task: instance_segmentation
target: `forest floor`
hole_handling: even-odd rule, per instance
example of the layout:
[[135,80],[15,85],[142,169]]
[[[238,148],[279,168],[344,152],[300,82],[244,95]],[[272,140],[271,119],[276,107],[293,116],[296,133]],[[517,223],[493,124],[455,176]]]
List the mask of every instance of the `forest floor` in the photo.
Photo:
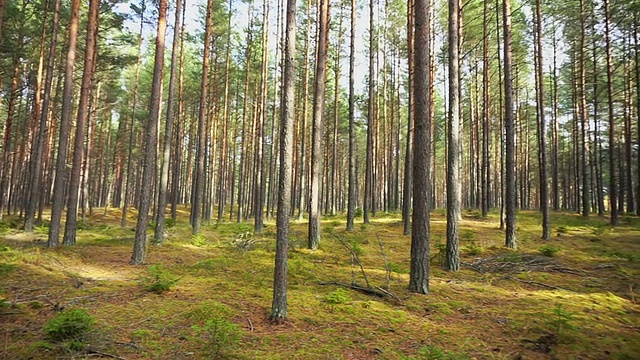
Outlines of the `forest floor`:
[[[132,249],[134,217],[126,229],[119,226],[120,211],[97,211],[78,232],[78,246],[46,249],[46,226],[29,235],[11,227],[20,221],[7,217],[0,225],[0,360],[29,359],[225,359],[640,359],[640,248],[640,218],[622,216],[620,226],[611,229],[604,218],[585,219],[570,213],[552,213],[552,240],[540,241],[540,215],[530,210],[518,213],[518,251],[505,250],[497,213],[484,220],[474,211],[466,211],[460,227],[462,270],[453,274],[442,270],[445,238],[445,215],[435,210],[432,220],[430,295],[408,293],[410,237],[402,235],[402,223],[397,214],[379,214],[367,225],[356,222],[356,232],[345,232],[344,216],[323,217],[323,239],[319,251],[306,250],[306,222],[292,222],[289,262],[289,321],[279,326],[266,321],[271,305],[276,226],[269,221],[262,236],[252,235],[252,223],[205,225],[201,236],[192,236],[188,224],[180,221],[169,229],[164,245],[148,247],[147,267],[128,265]],[[55,339],[42,329],[55,315],[81,307],[94,319],[91,329],[82,339]],[[366,287],[363,271],[369,283],[369,293],[350,288],[353,283]],[[150,285],[165,285],[169,290],[159,294],[148,290]]]

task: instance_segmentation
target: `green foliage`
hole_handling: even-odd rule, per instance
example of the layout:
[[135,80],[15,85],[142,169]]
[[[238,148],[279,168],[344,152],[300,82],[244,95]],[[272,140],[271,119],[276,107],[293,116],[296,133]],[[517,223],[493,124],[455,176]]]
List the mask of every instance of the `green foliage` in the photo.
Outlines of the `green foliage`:
[[14,264],[0,264],[0,276],[5,276],[14,271],[18,268],[18,266]]
[[544,245],[538,249],[539,251],[542,255],[550,257],[553,257],[562,249],[553,245],[547,244],[548,245]]
[[231,245],[237,250],[244,252],[249,251],[254,249],[257,242],[253,237],[253,233],[251,232],[239,233],[231,242]]
[[464,246],[464,252],[470,255],[479,255],[483,252],[483,248],[479,246],[474,242],[472,242]]
[[215,359],[221,359],[230,358],[234,348],[239,345],[243,335],[240,327],[236,324],[224,319],[219,318],[207,319],[203,326],[193,325],[192,328],[198,336],[205,338],[205,346],[206,358]]
[[556,230],[557,234],[558,237],[568,234],[569,230],[568,227],[564,226],[558,226]]
[[363,216],[363,212],[362,208],[358,207],[355,209],[354,216],[355,218],[359,218]]
[[559,303],[553,310],[549,320],[547,324],[555,334],[559,336],[568,331],[576,328],[572,322],[574,321],[574,317],[572,313],[568,311]]
[[166,218],[165,220],[165,224],[166,228],[172,228],[176,226],[176,220],[172,218]]
[[203,246],[207,245],[207,239],[201,234],[197,234],[199,235],[192,235],[190,242],[193,246],[200,247],[205,247]]
[[446,254],[446,244],[442,242],[441,238],[436,238],[434,244],[435,251],[433,256],[432,254],[431,261],[432,261],[436,264],[441,266],[445,264]]
[[400,263],[394,262],[389,262],[387,265],[390,271],[399,274],[408,274],[409,272],[408,270],[403,267]]
[[88,314],[84,309],[71,309],[59,313],[50,320],[46,322],[43,329],[47,337],[55,341],[74,341],[74,347],[78,347],[81,343],[84,348],[82,341],[87,334],[92,330],[95,321],[93,317]]
[[344,289],[340,288],[338,288],[332,292],[327,295],[325,299],[325,302],[330,305],[333,306],[350,302],[352,299],[348,291]]
[[147,290],[153,292],[157,294],[161,294],[169,290],[181,279],[176,276],[159,264],[148,266],[147,271],[150,276],[141,278],[141,285]]

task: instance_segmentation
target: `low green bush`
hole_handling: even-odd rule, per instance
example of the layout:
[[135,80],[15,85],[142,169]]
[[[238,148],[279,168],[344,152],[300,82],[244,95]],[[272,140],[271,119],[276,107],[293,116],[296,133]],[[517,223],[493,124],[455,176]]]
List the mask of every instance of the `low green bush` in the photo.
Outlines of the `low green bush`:
[[163,293],[169,290],[181,279],[175,275],[161,265],[157,264],[148,267],[147,271],[149,274],[149,276],[141,278],[141,285],[147,290],[159,294]]
[[95,321],[93,317],[88,314],[84,309],[76,309],[78,308],[64,311],[57,314],[53,318],[46,322],[43,329],[48,338],[55,341],[72,341],[81,343],[84,338],[92,329]]

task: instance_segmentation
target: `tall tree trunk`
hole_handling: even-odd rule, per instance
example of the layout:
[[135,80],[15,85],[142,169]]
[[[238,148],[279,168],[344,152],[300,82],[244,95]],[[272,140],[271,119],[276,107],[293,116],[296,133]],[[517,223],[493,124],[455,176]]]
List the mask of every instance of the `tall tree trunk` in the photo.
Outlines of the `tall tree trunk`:
[[[45,142],[48,137],[48,128],[47,124],[51,101],[51,94],[56,56],[61,0],[56,0],[55,3],[50,45],[48,55],[48,60],[46,72],[42,107],[39,120],[38,133],[32,159],[30,187],[29,188],[30,193],[25,215],[25,232],[32,232],[35,224],[35,217],[36,209],[42,197],[42,187],[43,157]],[[3,15],[0,10],[0,17]]]
[[489,54],[489,37],[488,28],[489,24],[488,5],[488,1],[484,1],[483,9],[483,84],[482,88],[483,94],[483,110],[482,133],[482,169],[481,167],[482,189],[481,211],[483,219],[487,217],[491,201],[490,186],[491,182],[490,145],[490,128],[491,124],[490,109],[490,86],[489,71],[490,67]]
[[[634,29],[633,33],[634,39],[635,71],[636,97],[636,106],[637,128],[637,143],[640,144],[640,42],[638,36],[638,13],[634,13]],[[640,217],[640,147],[637,153],[637,176],[636,207],[636,214]]]
[[9,98],[9,102],[7,112],[7,118],[5,124],[2,152],[2,162],[0,166],[0,220],[2,220],[5,210],[10,208],[7,204],[9,202],[11,190],[11,182],[7,180],[12,176],[10,156],[11,158],[12,149],[14,145],[12,141],[12,135],[14,131],[13,126],[15,120],[20,114],[19,110],[16,117],[16,103],[20,103],[18,97],[22,93],[19,91],[20,77],[20,65],[19,58],[17,55],[13,60],[13,72]]
[[588,129],[589,125],[587,112],[586,89],[586,63],[585,59],[586,43],[586,12],[584,0],[580,0],[580,16],[581,28],[579,52],[579,59],[578,63],[579,69],[578,74],[579,78],[578,91],[581,126],[581,141],[582,147],[580,153],[581,160],[582,184],[582,217],[589,217],[591,208],[590,194],[589,161],[589,144]]
[[267,120],[268,116],[267,105],[268,90],[267,88],[269,60],[269,7],[266,2],[263,5],[262,45],[262,63],[261,76],[260,107],[261,107],[259,124],[256,126],[259,133],[258,139],[256,139],[256,157],[256,169],[258,173],[256,175],[257,183],[254,190],[254,233],[262,233],[264,226],[264,210],[266,190],[267,172],[266,166],[267,146]]
[[373,176],[374,172],[373,139],[373,135],[375,100],[375,60],[376,58],[374,24],[374,1],[370,0],[369,5],[369,68],[368,91],[367,126],[366,160],[365,169],[365,185],[363,211],[364,221],[365,225],[369,223],[369,213],[372,208],[372,200],[374,192],[374,181]]
[[447,208],[447,235],[445,268],[449,271],[458,271],[460,267],[459,250],[459,219],[461,215],[461,205],[460,160],[460,87],[460,58],[460,0],[449,0],[448,5],[449,9],[448,30],[449,56],[449,105],[447,135],[448,142],[447,153]]
[[558,141],[558,90],[557,67],[557,43],[555,30],[554,26],[553,43],[553,62],[552,69],[553,95],[552,124],[551,128],[552,134],[552,178],[553,200],[553,210],[557,212],[560,208],[559,175],[559,150],[560,152]]
[[536,0],[536,47],[537,67],[536,71],[538,82],[537,91],[538,135],[539,178],[540,193],[539,194],[539,206],[542,213],[542,239],[547,240],[550,236],[549,216],[548,193],[547,170],[546,137],[545,105],[544,101],[545,97],[544,88],[544,83],[542,47],[542,27],[541,0]]
[[350,44],[349,67],[349,132],[348,187],[348,199],[347,222],[347,231],[353,231],[356,205],[356,198],[357,184],[355,181],[356,176],[355,159],[355,82],[354,76],[355,66],[356,17],[356,0],[351,0],[350,23]]
[[67,211],[65,225],[65,230],[63,240],[63,245],[75,245],[76,240],[78,202],[80,187],[80,183],[84,151],[84,145],[86,128],[89,117],[90,96],[93,79],[93,74],[97,41],[99,6],[100,0],[90,0],[89,7],[89,18],[87,26],[84,66],[77,117],[72,169],[69,184]]
[[505,143],[506,155],[506,193],[505,197],[506,219],[506,234],[505,243],[508,248],[517,249],[516,234],[516,215],[515,152],[514,144],[515,140],[513,101],[513,92],[511,74],[511,17],[510,0],[503,0],[503,19],[504,47],[504,71],[505,111],[504,118],[506,139]]
[[312,163],[311,186],[309,220],[308,248],[314,250],[318,247],[320,240],[320,203],[322,190],[323,148],[324,127],[323,122],[323,113],[325,97],[327,53],[328,45],[329,19],[329,0],[321,0],[319,17],[320,17],[316,58],[316,65],[314,81],[313,121],[312,142]]
[[74,77],[74,72],[79,16],[80,0],[73,0],[71,7],[71,17],[69,26],[67,58],[66,62],[64,86],[62,102],[62,113],[60,121],[60,125],[58,147],[58,155],[56,163],[55,180],[53,186],[53,195],[50,228],[49,226],[48,243],[48,247],[54,247],[59,245],[59,239],[60,225],[63,209],[65,205],[65,197],[66,189],[64,186],[64,182],[66,175],[66,165],[67,151],[71,126],[71,113],[73,97]]
[[205,32],[204,49],[202,69],[202,78],[200,100],[200,107],[198,121],[197,148],[197,163],[194,184],[193,202],[191,207],[192,231],[194,235],[200,234],[202,220],[201,211],[203,203],[205,178],[206,124],[208,85],[211,48],[211,40],[213,25],[213,0],[208,0],[207,6]]
[[184,0],[177,0],[176,3],[173,40],[169,86],[169,91],[167,101],[165,129],[161,170],[160,179],[158,186],[156,221],[154,233],[154,243],[161,244],[164,239],[165,218],[165,214],[167,202],[167,195],[170,163],[171,159],[170,155],[173,136],[176,85],[177,81],[177,74],[179,49],[180,39],[181,17],[183,13]]
[[415,136],[413,146],[413,203],[411,253],[410,276],[409,291],[426,294],[429,290],[429,270],[430,216],[429,212],[431,181],[431,125],[429,95],[430,36],[429,0],[415,0],[414,17],[415,21],[414,56],[415,75],[414,82]]
[[140,10],[140,26],[138,34],[137,63],[136,64],[134,90],[132,105],[132,111],[129,129],[129,134],[127,155],[126,174],[123,199],[123,206],[121,220],[121,227],[126,227],[128,218],[128,209],[131,197],[130,194],[131,186],[133,182],[132,172],[133,150],[135,135],[136,112],[138,104],[140,72],[142,65],[142,45],[143,41],[144,17],[146,9],[146,0],[142,0]]
[[287,262],[289,238],[289,211],[291,195],[291,176],[293,145],[293,123],[295,115],[295,67],[295,32],[296,0],[287,0],[287,10],[284,44],[284,52],[283,57],[284,61],[281,108],[280,155],[278,205],[276,225],[277,229],[273,298],[270,319],[277,323],[283,322],[287,316],[287,292],[288,288],[287,275]]
[[616,153],[615,146],[616,142],[615,133],[615,125],[613,91],[613,77],[610,33],[610,0],[604,0],[605,22],[605,37],[606,59],[607,86],[608,98],[609,132],[609,155],[610,177],[609,200],[610,198],[610,222],[612,226],[618,225],[618,179],[616,171]]
[[408,60],[408,83],[407,130],[405,155],[403,191],[403,210],[402,215],[404,224],[403,235],[409,235],[411,230],[411,211],[413,183],[413,154],[412,150],[413,146],[414,114],[415,114],[414,103],[414,95],[413,91],[414,85],[414,42],[413,38],[414,30],[414,18],[415,0],[407,0],[407,38]]
[[155,52],[154,67],[149,116],[144,138],[144,160],[142,170],[142,181],[140,185],[140,198],[139,211],[135,235],[133,251],[130,263],[136,265],[140,265],[144,263],[146,258],[146,243],[149,214],[153,195],[151,190],[153,186],[156,169],[158,129],[162,91],[162,84],[164,64],[166,21],[167,4],[167,0],[160,0],[158,7],[158,21]]

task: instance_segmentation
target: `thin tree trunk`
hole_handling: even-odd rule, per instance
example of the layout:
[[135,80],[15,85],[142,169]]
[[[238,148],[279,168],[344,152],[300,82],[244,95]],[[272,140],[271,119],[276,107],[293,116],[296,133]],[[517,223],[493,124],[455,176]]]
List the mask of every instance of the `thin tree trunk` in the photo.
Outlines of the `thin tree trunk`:
[[[45,142],[48,137],[48,117],[51,101],[51,94],[56,55],[61,0],[56,0],[55,4],[53,21],[51,33],[51,40],[48,55],[48,60],[45,78],[43,101],[39,122],[38,133],[32,159],[29,202],[28,200],[25,217],[25,232],[32,232],[35,224],[35,217],[36,209],[42,197],[42,187],[43,157]],[[2,15],[2,11],[0,11],[0,18]]]
[[460,86],[460,49],[460,4],[459,0],[449,0],[448,5],[449,9],[448,30],[449,56],[449,104],[447,136],[448,141],[447,154],[447,213],[447,235],[445,268],[449,271],[458,271],[460,267],[459,250],[459,219],[461,215],[461,203],[460,162]]
[[356,204],[356,198],[357,184],[355,180],[356,176],[355,159],[355,91],[354,87],[355,81],[354,77],[355,65],[355,52],[356,30],[356,0],[351,0],[350,25],[350,44],[349,67],[349,135],[348,188],[347,231],[354,231],[354,224]]
[[613,227],[618,224],[618,179],[616,171],[616,156],[614,147],[616,143],[615,132],[615,125],[613,91],[613,79],[612,60],[610,34],[610,0],[604,0],[605,22],[605,36],[606,58],[607,87],[608,97],[609,132],[609,154],[610,176],[610,187],[609,191],[610,207],[610,222]]
[[66,165],[67,151],[71,126],[71,113],[73,97],[74,77],[74,72],[79,16],[80,0],[73,0],[71,7],[71,17],[69,26],[67,59],[66,61],[64,87],[62,102],[62,113],[60,121],[60,126],[58,148],[58,155],[56,163],[55,179],[53,187],[53,200],[48,238],[48,247],[55,247],[59,245],[59,239],[60,225],[63,209],[65,205],[65,192],[64,182],[66,175]]
[[128,218],[128,209],[131,197],[130,193],[132,181],[132,173],[133,150],[135,135],[136,112],[138,103],[139,92],[138,94],[139,87],[140,73],[142,65],[142,50],[144,22],[144,14],[146,10],[145,0],[141,0],[140,19],[140,26],[138,36],[138,43],[135,81],[132,107],[131,106],[132,112],[129,130],[128,152],[127,157],[126,172],[125,185],[123,199],[123,205],[121,221],[121,227],[126,227]]
[[89,19],[87,27],[84,66],[77,117],[73,161],[71,174],[69,182],[68,199],[63,245],[71,246],[76,244],[77,216],[81,174],[84,155],[84,146],[86,127],[89,120],[89,109],[90,95],[93,77],[94,63],[94,54],[96,51],[98,30],[99,0],[90,0],[89,7]]
[[176,90],[178,60],[180,36],[181,20],[183,4],[183,0],[177,0],[176,3],[174,29],[169,87],[167,103],[165,129],[161,173],[158,188],[156,220],[156,224],[154,232],[154,243],[161,244],[164,239],[165,217],[170,163],[171,159],[171,144],[173,137],[175,96]]
[[206,124],[208,84],[211,48],[211,40],[213,24],[213,0],[208,0],[207,5],[205,32],[204,49],[202,69],[202,77],[200,103],[198,122],[197,149],[197,163],[194,184],[193,201],[191,209],[192,227],[192,231],[194,235],[200,234],[202,220],[201,211],[203,203],[205,178]]
[[490,115],[490,87],[489,70],[490,66],[488,53],[489,49],[488,16],[488,1],[485,1],[483,11],[483,99],[482,146],[482,166],[481,170],[482,186],[482,192],[481,211],[483,219],[487,217],[490,206],[491,199],[490,188],[491,181],[490,162],[490,124],[491,120]]
[[373,134],[375,102],[375,70],[374,70],[376,55],[374,37],[374,1],[370,0],[369,5],[370,14],[369,15],[369,68],[368,93],[367,128],[366,162],[365,167],[365,185],[363,211],[364,221],[365,225],[369,223],[369,213],[373,207],[372,202],[374,191],[374,181],[373,177],[374,171],[374,158],[373,153],[374,149],[373,138]]
[[550,235],[548,195],[546,141],[546,135],[545,106],[544,101],[545,97],[544,88],[544,83],[542,47],[542,29],[541,0],[536,0],[536,44],[537,68],[536,70],[538,82],[537,91],[538,135],[539,171],[539,184],[540,188],[539,201],[539,206],[542,213],[542,239],[545,240],[549,239]]
[[514,144],[515,138],[513,104],[513,92],[511,76],[511,17],[510,0],[503,0],[504,63],[505,115],[506,151],[506,160],[505,164],[506,170],[506,193],[505,197],[506,217],[506,246],[513,249],[517,249],[516,234],[516,214],[515,153]]
[[320,209],[320,198],[322,191],[322,178],[323,160],[322,155],[324,131],[323,114],[325,97],[327,56],[329,24],[329,0],[321,0],[320,5],[320,19],[318,37],[315,75],[314,80],[313,123],[312,140],[312,163],[311,186],[309,220],[308,248],[313,250],[317,249],[321,238],[320,229],[321,214]]
[[411,231],[411,211],[413,183],[413,154],[412,150],[413,146],[414,106],[414,96],[413,92],[414,84],[414,42],[413,38],[414,30],[414,18],[415,0],[407,0],[407,26],[408,70],[408,87],[407,128],[404,171],[403,194],[403,210],[402,215],[404,224],[403,235],[409,235]]
[[144,264],[146,257],[147,233],[150,206],[153,198],[152,189],[156,167],[158,132],[157,134],[160,112],[164,63],[166,22],[167,0],[160,0],[158,7],[158,21],[156,41],[153,78],[150,103],[149,118],[146,129],[144,143],[144,160],[142,170],[142,181],[140,185],[140,203],[132,256],[130,262],[133,265],[139,265]]

